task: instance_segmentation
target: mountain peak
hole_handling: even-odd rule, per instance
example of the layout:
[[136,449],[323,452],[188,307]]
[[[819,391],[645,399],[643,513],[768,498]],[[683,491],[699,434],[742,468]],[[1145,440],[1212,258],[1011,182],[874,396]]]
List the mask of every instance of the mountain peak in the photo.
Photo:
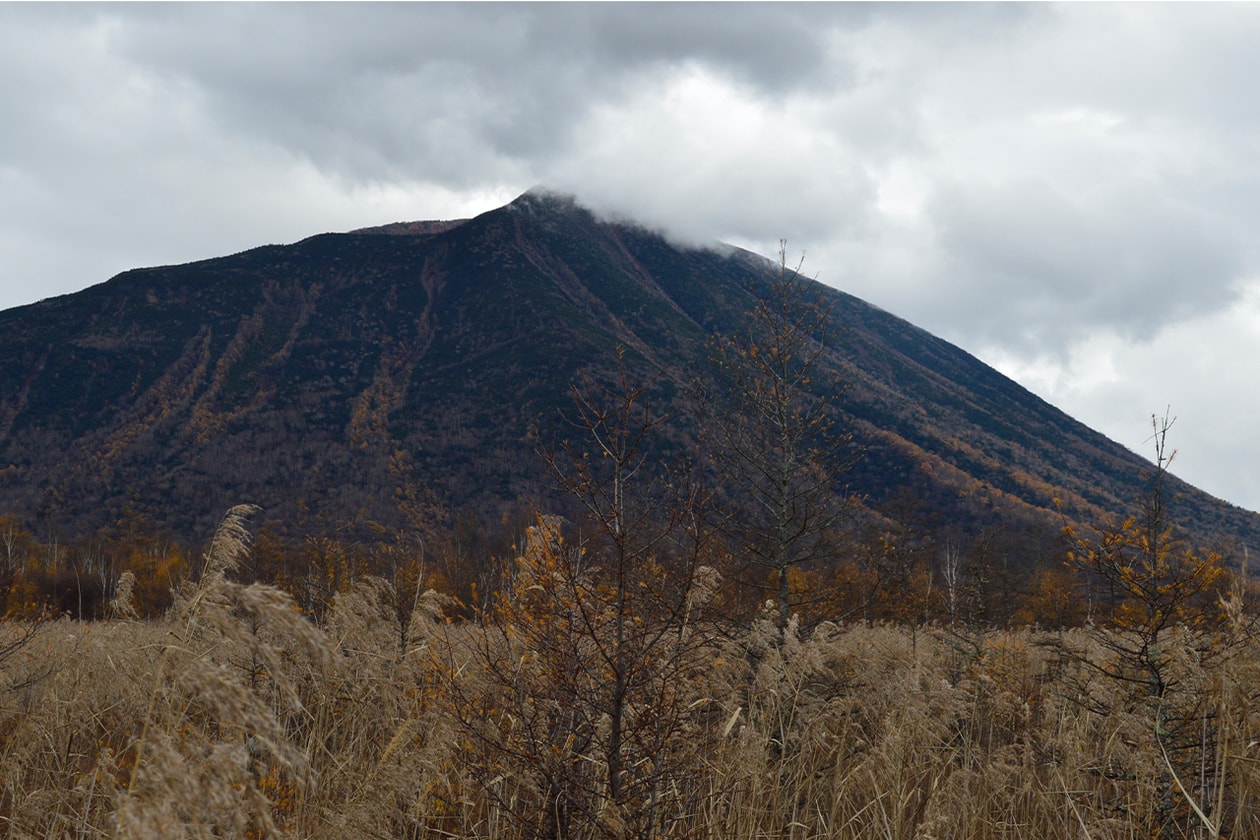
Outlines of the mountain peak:
[[[578,212],[588,212],[573,194],[561,192],[540,185],[531,188],[503,207],[494,209],[483,215],[490,215],[504,212],[526,214],[538,218],[565,216]],[[348,233],[356,234],[410,236],[440,234],[452,230],[470,220],[468,219],[434,220],[401,221],[354,229]]]
[[570,193],[554,190],[544,185],[535,185],[508,204],[507,209],[519,212],[548,213],[567,213],[582,209],[576,196]]

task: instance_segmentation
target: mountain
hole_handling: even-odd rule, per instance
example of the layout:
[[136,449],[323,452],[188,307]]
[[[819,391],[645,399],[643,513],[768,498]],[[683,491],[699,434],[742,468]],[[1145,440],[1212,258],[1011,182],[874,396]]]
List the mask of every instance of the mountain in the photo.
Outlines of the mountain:
[[[403,505],[419,487],[484,516],[548,492],[537,441],[565,433],[558,417],[579,372],[607,372],[620,344],[640,371],[660,372],[659,397],[684,417],[686,384],[703,366],[712,335],[738,330],[774,266],[761,257],[730,247],[684,248],[645,228],[601,220],[567,197],[532,191],[503,207],[465,221],[404,223],[270,246],[184,265],[132,270],[84,291],[0,313],[0,512],[72,535],[89,533],[129,512],[142,512],[182,533],[207,534],[227,506],[248,500],[295,529],[352,521],[399,525]],[[909,503],[968,529],[995,523],[1058,521],[1058,507],[1084,519],[1124,509],[1142,492],[1145,460],[1074,420],[955,346],[850,295],[818,285],[831,307],[831,336],[819,387],[841,384],[838,419],[863,455],[848,475],[849,489],[863,495],[870,510],[897,519]],[[1177,482],[1177,520],[1203,537],[1260,544],[1260,517]],[[685,428],[665,445],[686,446]]]

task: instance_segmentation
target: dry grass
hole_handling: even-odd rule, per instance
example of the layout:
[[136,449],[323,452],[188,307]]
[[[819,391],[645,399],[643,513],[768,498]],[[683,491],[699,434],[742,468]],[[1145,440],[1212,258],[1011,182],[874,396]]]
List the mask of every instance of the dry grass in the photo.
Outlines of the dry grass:
[[[511,728],[510,716],[495,717],[495,698],[472,683],[489,677],[449,659],[486,643],[477,623],[445,623],[436,596],[421,599],[402,648],[385,582],[368,579],[338,597],[321,627],[308,620],[277,590],[228,582],[221,553],[163,621],[51,622],[0,666],[0,838],[184,837],[533,838],[502,804],[548,789],[520,755],[478,754],[453,706],[459,697],[481,696],[487,721]],[[627,759],[669,766],[670,815],[660,836],[686,838],[869,838],[950,840],[1004,838],[1260,837],[1259,648],[1244,633],[1220,640],[1228,652],[1209,661],[1172,649],[1180,690],[1193,695],[1200,718],[1164,760],[1151,703],[1090,666],[1108,650],[1092,633],[976,632],[964,641],[929,628],[823,625],[806,636],[795,629],[782,638],[770,616],[736,639],[714,640],[700,673],[676,698],[690,747],[668,757],[627,753]],[[629,828],[607,819],[583,824],[570,837],[634,837]],[[489,778],[469,771],[472,767],[500,769]],[[521,698],[504,698],[500,709],[518,708]],[[240,534],[212,550],[229,553]]]

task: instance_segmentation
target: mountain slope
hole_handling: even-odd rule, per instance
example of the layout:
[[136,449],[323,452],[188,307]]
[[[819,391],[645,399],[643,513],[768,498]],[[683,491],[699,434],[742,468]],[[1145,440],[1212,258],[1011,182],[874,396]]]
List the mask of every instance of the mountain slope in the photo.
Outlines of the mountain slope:
[[[712,333],[738,330],[771,266],[763,259],[736,249],[682,250],[651,231],[601,221],[566,198],[533,193],[468,221],[402,224],[306,240],[183,265],[130,271],[80,293],[0,313],[0,511],[77,535],[116,520],[125,509],[146,512],[178,529],[204,534],[228,505],[249,500],[300,528],[364,517],[388,526],[399,524],[398,499],[416,486],[433,488],[455,506],[491,513],[497,506],[547,493],[531,429],[552,430],[578,372],[607,370],[617,345],[626,346],[640,369],[661,371],[661,399],[674,400],[703,362]],[[832,304],[833,338],[821,383],[844,384],[838,403],[865,456],[851,474],[850,487],[886,513],[909,497],[963,526],[1054,517],[1055,499],[1083,518],[1122,509],[1141,491],[1143,460],[1065,415],[954,346],[849,295],[819,287]],[[1182,485],[1178,518],[1203,535],[1258,541],[1260,518]]]

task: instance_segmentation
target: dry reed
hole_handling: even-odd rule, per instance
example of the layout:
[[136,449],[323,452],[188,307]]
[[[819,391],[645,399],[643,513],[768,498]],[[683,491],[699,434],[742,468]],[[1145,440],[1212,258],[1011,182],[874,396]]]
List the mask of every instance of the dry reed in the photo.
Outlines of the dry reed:
[[[523,756],[479,754],[455,708],[460,698],[485,698],[510,683],[469,665],[468,653],[494,643],[476,621],[443,619],[441,597],[425,594],[401,636],[388,582],[366,578],[339,596],[318,626],[277,589],[230,582],[231,563],[248,545],[238,510],[212,545],[200,583],[184,588],[167,618],[145,623],[131,618],[121,591],[110,622],[51,621],[0,665],[0,838],[296,837],[396,838],[484,837],[505,840],[533,837],[511,808],[547,782]],[[964,645],[944,630],[858,625],[779,630],[769,614],[746,632],[705,646],[668,698],[687,713],[658,719],[686,737],[654,739],[669,756],[624,747],[628,761],[669,763],[669,819],[655,821],[658,837],[992,840],[1008,838],[1260,837],[1260,707],[1253,686],[1260,684],[1260,651],[1246,632],[1221,629],[1224,655],[1204,659],[1189,645],[1167,651],[1184,708],[1196,710],[1178,743],[1160,735],[1155,708],[1094,665],[1110,650],[1092,632],[973,631]],[[630,826],[609,818],[568,837],[632,837]],[[502,709],[519,708],[521,698],[501,698]]]

